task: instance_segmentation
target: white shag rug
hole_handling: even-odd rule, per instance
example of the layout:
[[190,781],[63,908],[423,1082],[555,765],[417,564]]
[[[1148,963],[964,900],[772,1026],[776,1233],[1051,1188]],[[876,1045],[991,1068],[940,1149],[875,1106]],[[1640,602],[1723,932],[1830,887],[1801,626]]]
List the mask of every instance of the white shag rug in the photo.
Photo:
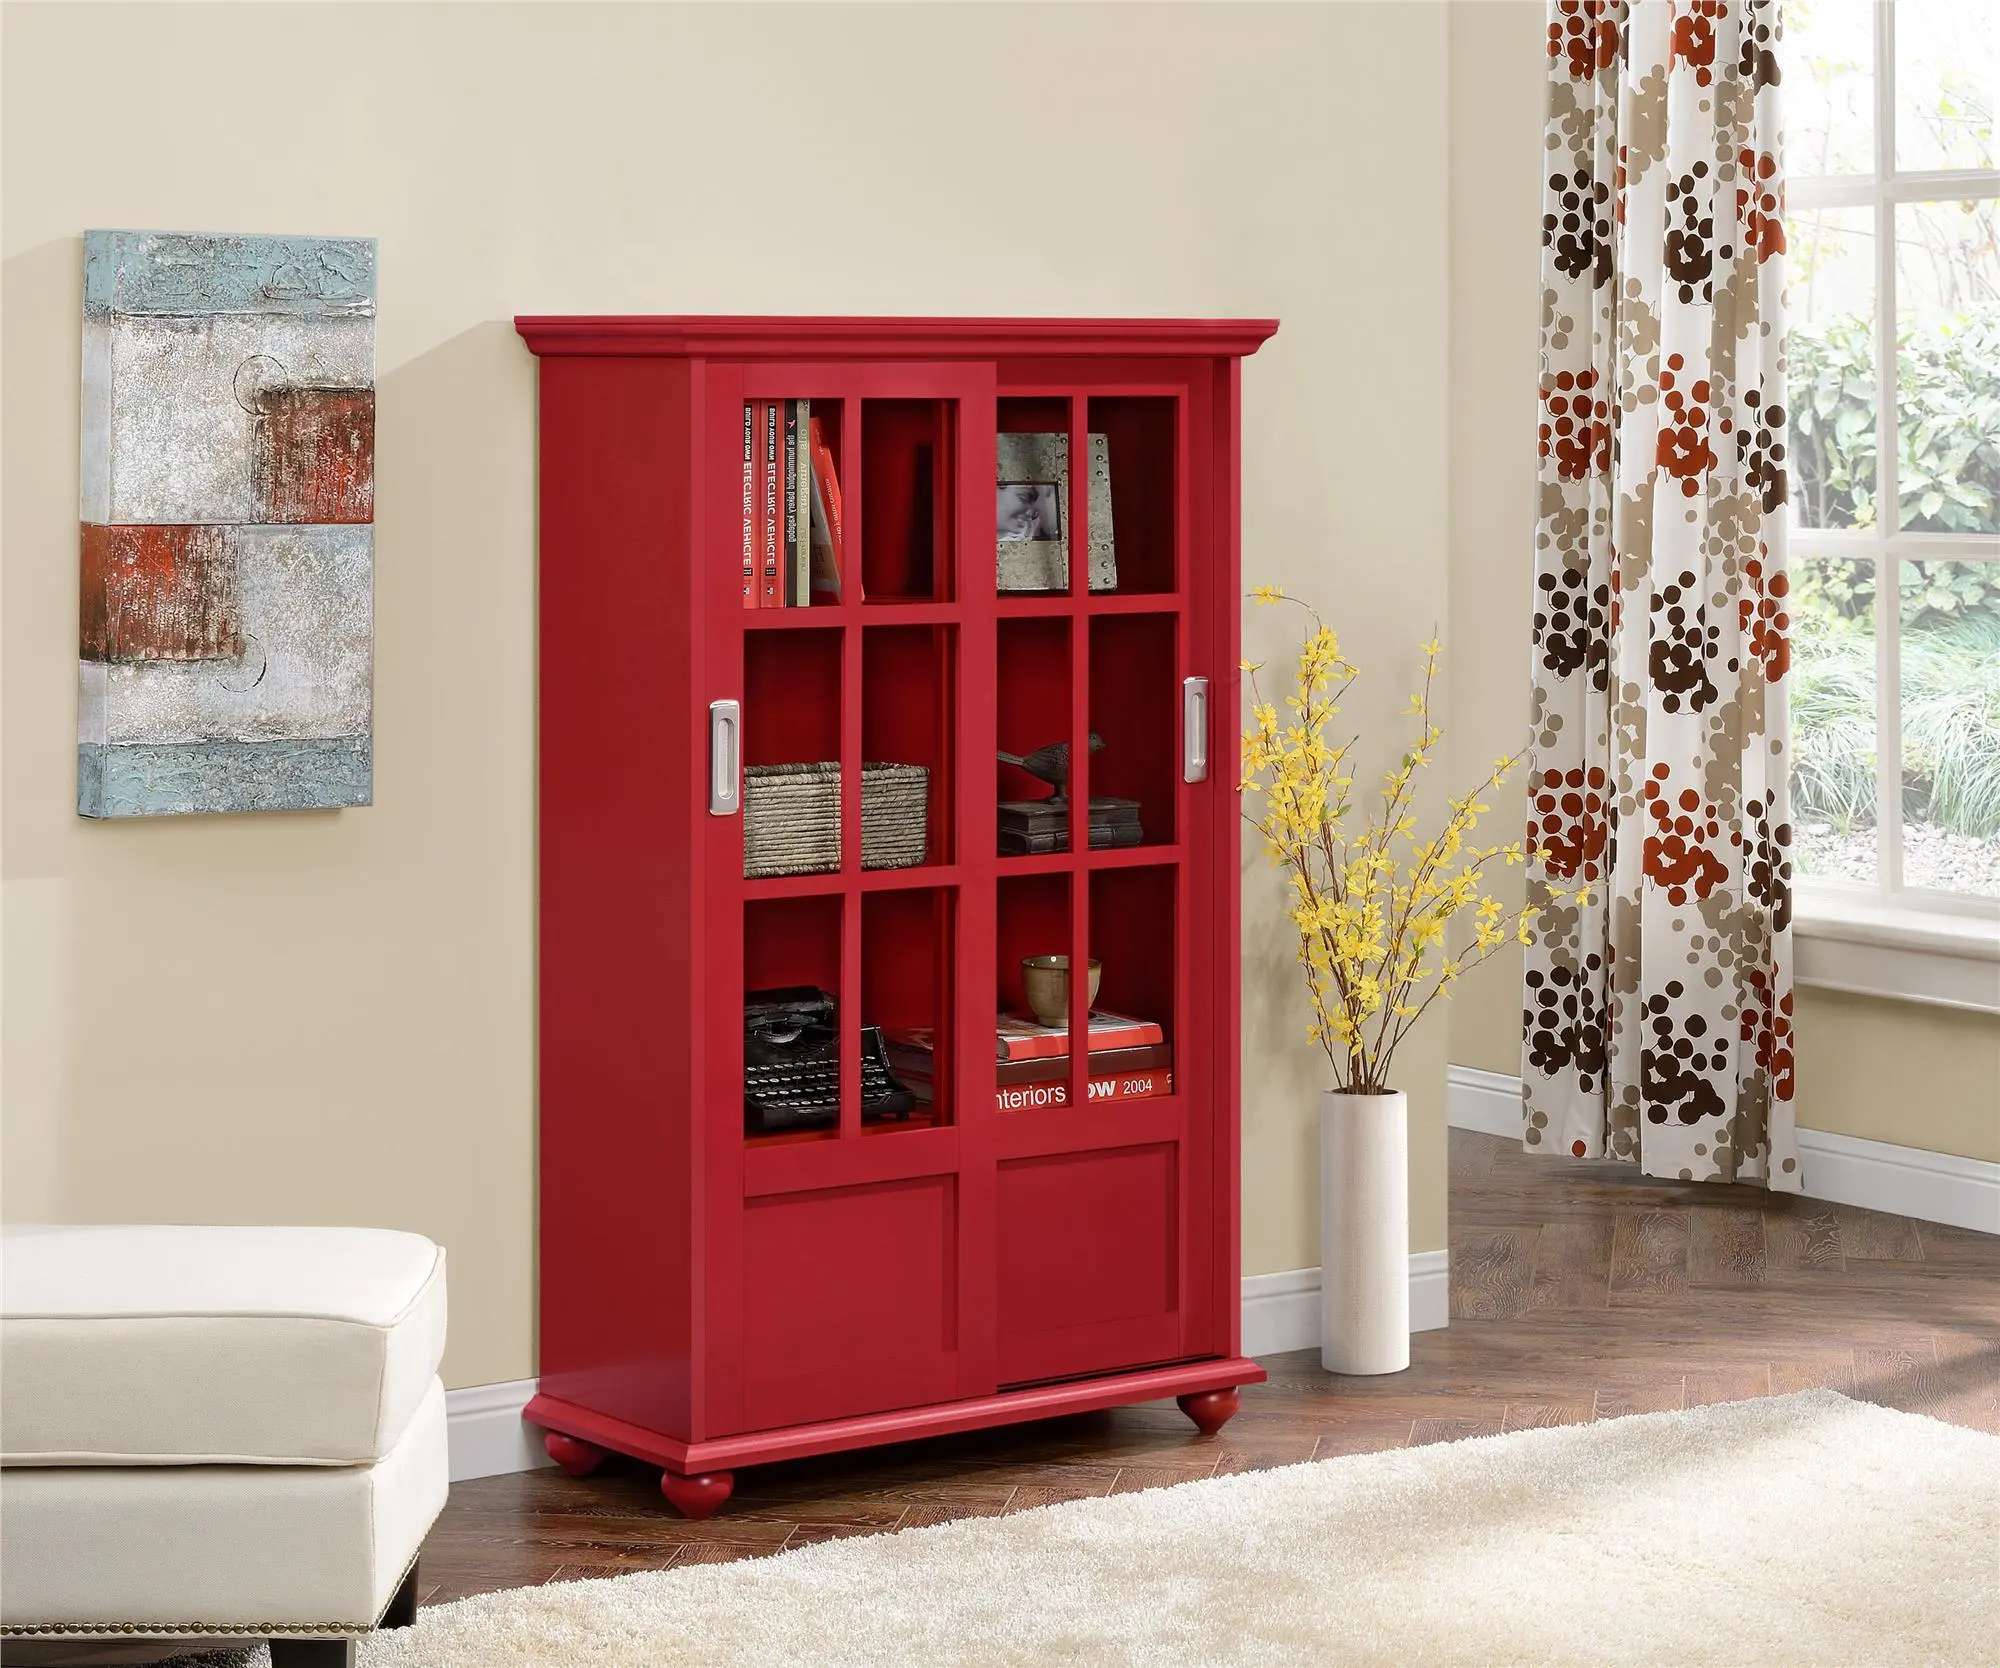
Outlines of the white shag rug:
[[422,1611],[417,1627],[364,1642],[365,1668],[655,1668],[664,1665],[1222,1664],[1971,1664],[2000,1663],[2000,1438],[1817,1392],[1298,1465],[886,1535],[836,1540],[767,1559],[504,1591]]

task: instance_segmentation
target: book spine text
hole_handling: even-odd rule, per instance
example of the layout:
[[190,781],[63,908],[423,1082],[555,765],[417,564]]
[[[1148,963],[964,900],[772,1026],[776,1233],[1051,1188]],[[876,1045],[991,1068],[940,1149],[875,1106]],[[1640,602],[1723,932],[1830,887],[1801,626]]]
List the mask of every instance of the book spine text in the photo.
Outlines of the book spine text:
[[763,451],[764,479],[762,525],[763,566],[761,604],[766,607],[780,606],[782,601],[778,563],[780,482],[779,469],[779,410],[776,402],[763,402],[761,406],[763,422]]
[[742,488],[742,581],[743,607],[758,607],[755,495],[756,487],[755,404],[746,400],[743,415]]

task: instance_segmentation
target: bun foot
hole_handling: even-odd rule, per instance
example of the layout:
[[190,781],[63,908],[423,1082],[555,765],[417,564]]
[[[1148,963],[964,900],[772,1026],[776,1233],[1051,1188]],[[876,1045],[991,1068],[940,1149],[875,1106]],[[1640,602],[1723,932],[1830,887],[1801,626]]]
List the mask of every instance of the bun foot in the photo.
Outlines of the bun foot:
[[690,1476],[664,1471],[661,1478],[661,1492],[670,1504],[686,1518],[700,1520],[710,1517],[727,1501],[733,1491],[734,1473],[724,1471]]
[[1177,1397],[1177,1404],[1204,1435],[1214,1435],[1238,1411],[1239,1399],[1237,1388],[1230,1387],[1201,1393],[1185,1394]]
[[545,1432],[544,1444],[546,1452],[556,1465],[573,1477],[583,1477],[594,1471],[606,1457],[606,1451],[592,1444],[553,1430]]

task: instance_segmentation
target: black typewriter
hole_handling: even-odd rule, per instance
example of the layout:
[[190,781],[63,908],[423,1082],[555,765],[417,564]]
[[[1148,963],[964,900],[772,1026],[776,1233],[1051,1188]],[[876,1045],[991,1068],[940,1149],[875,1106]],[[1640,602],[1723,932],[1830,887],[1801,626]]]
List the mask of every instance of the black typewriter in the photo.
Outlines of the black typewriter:
[[[745,1000],[745,1126],[749,1133],[772,1133],[837,1127],[839,1119],[839,1038],[836,997],[816,987],[790,987],[747,993]],[[861,1028],[861,1117],[867,1123],[906,1120],[918,1103],[914,1094],[896,1078],[888,1063],[886,1044],[879,1027]]]

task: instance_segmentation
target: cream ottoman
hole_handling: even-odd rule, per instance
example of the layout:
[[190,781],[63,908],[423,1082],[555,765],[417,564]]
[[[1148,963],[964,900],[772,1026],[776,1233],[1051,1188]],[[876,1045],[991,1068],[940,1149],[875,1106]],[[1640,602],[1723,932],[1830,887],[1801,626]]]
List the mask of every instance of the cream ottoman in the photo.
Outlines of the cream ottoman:
[[352,1663],[354,1635],[414,1620],[417,1551],[447,1497],[445,1396],[437,1374],[447,1327],[444,1252],[420,1235],[366,1229],[137,1226],[9,1226],[0,1247],[0,1635],[268,1636],[275,1668]]

